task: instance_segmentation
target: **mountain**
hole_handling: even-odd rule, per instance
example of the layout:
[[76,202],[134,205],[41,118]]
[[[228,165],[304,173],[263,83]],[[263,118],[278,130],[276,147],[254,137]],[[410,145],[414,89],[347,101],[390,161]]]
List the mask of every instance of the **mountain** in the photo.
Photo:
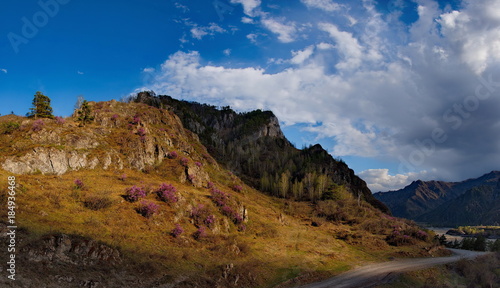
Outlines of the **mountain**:
[[[437,224],[440,215],[446,210],[449,216],[453,214],[461,214],[468,219],[467,224],[475,221],[475,224],[481,224],[479,215],[469,215],[463,214],[466,208],[465,199],[477,198],[481,195],[487,198],[478,201],[483,201],[494,195],[478,194],[470,191],[474,188],[481,190],[492,188],[494,192],[500,179],[500,171],[493,171],[478,178],[465,180],[460,182],[426,181],[415,181],[406,187],[402,189],[395,191],[375,193],[374,197],[386,204],[395,216],[402,217],[419,221],[435,219],[432,222]],[[443,219],[441,225],[451,222]],[[451,221],[455,224],[456,220]]]
[[490,186],[479,186],[472,188],[456,198],[446,202],[435,209],[429,212],[419,216],[416,220],[422,222],[435,226],[448,227],[484,225],[500,226],[500,181],[496,187]]
[[[0,287],[271,287],[293,278],[296,284],[329,276],[365,262],[382,261],[390,257],[411,257],[436,255],[439,251],[431,236],[410,221],[392,217],[375,208],[364,195],[365,183],[355,176],[345,163],[333,159],[318,145],[301,151],[292,147],[282,134],[271,113],[261,111],[239,114],[227,109],[221,111],[203,110],[199,113],[213,111],[217,126],[214,133],[196,134],[185,127],[176,107],[165,104],[155,107],[142,103],[88,102],[92,117],[91,123],[82,123],[75,114],[69,118],[37,119],[9,115],[0,117],[0,204],[10,209],[0,209],[0,239],[13,247],[0,250],[0,259],[14,259],[11,271],[2,270],[17,278],[15,282],[5,277],[0,278]],[[296,195],[288,189],[291,180],[280,176],[278,190],[284,194],[275,194],[275,174],[290,172]],[[218,144],[206,147],[201,140],[207,134]],[[253,187],[262,184],[269,189],[265,193]],[[190,117],[206,119],[208,115],[192,113]],[[262,178],[264,171],[270,176],[267,183]],[[288,153],[272,155],[281,148]],[[232,157],[251,157],[256,150],[253,160]]]
[[270,111],[264,111],[258,110],[245,113],[237,113],[228,107],[223,107],[219,110],[214,106],[193,102],[181,101],[165,95],[156,96],[153,91],[139,93],[128,101],[139,103],[144,103],[158,108],[169,107],[179,116],[185,127],[198,135],[200,140],[212,155],[227,168],[243,179],[248,185],[274,196],[299,200],[333,199],[335,192],[340,186],[348,189],[354,196],[364,200],[385,213],[389,213],[388,208],[374,197],[364,181],[356,175],[343,161],[334,159],[331,155],[318,144],[301,150],[295,148],[285,137],[280,128],[278,118]]

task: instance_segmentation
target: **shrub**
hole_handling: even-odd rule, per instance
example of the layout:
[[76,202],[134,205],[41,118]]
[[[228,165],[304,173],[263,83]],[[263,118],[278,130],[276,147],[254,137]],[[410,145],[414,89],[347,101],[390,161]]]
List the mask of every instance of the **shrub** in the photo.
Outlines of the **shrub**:
[[144,200],[139,204],[141,205],[137,208],[137,212],[143,216],[147,218],[149,218],[158,212],[159,208],[159,206],[153,202]]
[[202,163],[198,162],[195,162],[195,165],[198,167],[202,167]]
[[85,187],[85,186],[82,180],[78,179],[76,179],[74,180],[75,188],[76,189],[84,189]]
[[184,157],[180,159],[180,162],[182,166],[187,167],[189,160],[186,158]]
[[222,209],[221,208],[223,214],[228,217],[236,224],[241,224],[243,221],[243,219],[241,215],[235,211],[232,207],[228,206],[223,206]]
[[111,116],[111,120],[116,121],[119,117],[119,115],[117,114],[115,114]]
[[60,125],[63,125],[65,123],[65,119],[59,116],[56,116],[55,118],[55,122]]
[[204,205],[203,204],[199,204],[191,209],[191,217],[194,221],[194,224],[197,226],[205,225],[209,227],[210,227],[215,223],[215,219],[214,215],[212,215],[210,210]]
[[202,238],[207,237],[207,235],[206,228],[204,226],[200,226],[197,231],[193,234],[193,236],[196,240],[200,240]]
[[184,229],[179,225],[181,224],[175,224],[175,228],[171,231],[171,235],[177,238],[178,237],[183,233],[184,233]]
[[132,120],[132,124],[139,124],[141,121],[141,119],[139,115],[137,114],[135,115],[134,115]]
[[216,185],[212,182],[210,180],[207,184],[207,188],[210,189],[214,188],[215,186]]
[[137,131],[137,135],[141,137],[140,138],[143,142],[146,138],[146,132],[144,128],[142,127],[140,127]]
[[124,181],[126,180],[127,176],[126,174],[121,174],[123,175],[119,176],[119,180]]
[[169,203],[175,203],[178,201],[178,197],[176,195],[177,189],[172,185],[163,183],[157,191],[156,189],[156,193],[162,202],[163,201]]
[[168,158],[172,159],[176,159],[178,156],[177,152],[176,151],[172,151],[168,153]]
[[10,134],[14,131],[18,129],[19,129],[20,125],[18,122],[6,122],[8,123],[3,123],[2,128],[3,131],[1,132],[4,134]]
[[213,215],[208,215],[204,221],[205,225],[209,226],[207,227],[212,227],[212,226],[215,222],[215,216]]
[[211,191],[211,197],[214,203],[218,206],[222,207],[226,205],[226,201],[227,201],[229,197],[228,194],[215,188],[214,187]]
[[244,188],[240,185],[235,185],[231,188],[236,192],[241,192],[243,189]]
[[83,202],[84,207],[89,209],[92,210],[96,211],[110,207],[113,203],[112,199],[108,196],[102,195],[93,195],[85,198]]
[[41,131],[43,128],[45,124],[43,120],[41,119],[37,119],[39,120],[35,120],[32,125],[32,130],[35,132]]
[[147,194],[145,190],[144,189],[134,185],[126,190],[126,192],[125,199],[130,202],[134,202],[140,200],[138,199],[144,198]]

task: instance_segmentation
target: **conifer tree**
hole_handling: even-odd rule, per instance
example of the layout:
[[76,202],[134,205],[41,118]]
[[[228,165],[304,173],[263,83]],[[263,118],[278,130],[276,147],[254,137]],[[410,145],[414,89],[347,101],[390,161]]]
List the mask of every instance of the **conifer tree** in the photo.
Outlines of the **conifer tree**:
[[78,115],[79,115],[77,120],[80,121],[82,126],[85,126],[86,123],[89,123],[94,120],[94,118],[91,114],[91,109],[87,101],[88,100],[83,100],[80,110],[78,111]]
[[50,104],[51,101],[49,97],[44,95],[41,91],[37,91],[32,102],[33,106],[34,107],[30,108],[31,112],[27,115],[30,117],[39,118],[55,118],[52,114],[53,110]]

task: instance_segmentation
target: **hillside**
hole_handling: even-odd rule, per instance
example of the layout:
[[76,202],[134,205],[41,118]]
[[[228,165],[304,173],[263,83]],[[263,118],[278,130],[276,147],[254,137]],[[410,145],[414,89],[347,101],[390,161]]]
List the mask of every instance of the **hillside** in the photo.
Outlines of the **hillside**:
[[128,101],[143,103],[156,107],[168,107],[179,116],[185,127],[197,134],[200,140],[214,157],[227,168],[243,179],[248,185],[277,197],[299,200],[323,200],[332,199],[335,190],[344,187],[355,197],[364,200],[385,213],[390,213],[386,206],[373,197],[365,182],[361,179],[342,161],[336,160],[318,144],[301,150],[295,148],[285,137],[280,128],[278,118],[270,111],[264,111],[258,110],[245,113],[237,113],[228,107],[224,107],[220,110],[213,106],[194,102],[180,101],[164,95],[156,96],[152,91],[139,93]]
[[[463,212],[466,207],[458,203],[458,198],[468,191],[476,187],[484,187],[479,190],[489,187],[493,189],[497,186],[500,179],[500,171],[493,171],[480,177],[459,182],[425,181],[416,181],[404,188],[396,191],[384,192],[374,194],[375,197],[387,205],[395,216],[416,220],[431,219],[439,219],[439,216],[423,216],[426,215],[440,215],[441,211],[445,211],[450,215],[458,215],[455,217],[465,217],[465,214],[458,216]],[[475,197],[479,195],[472,193],[468,193],[469,196],[463,196],[461,201],[468,197]],[[488,197],[482,200],[477,201],[487,201]],[[467,222],[474,221],[471,217]],[[466,224],[459,223],[461,226]],[[480,221],[475,224],[481,224]],[[481,217],[477,218],[477,222]]]
[[[251,187],[217,161],[200,141],[199,136],[186,129],[172,107],[155,108],[144,104],[109,101],[89,104],[95,120],[83,126],[76,118],[34,119],[12,115],[0,117],[0,205],[6,207],[10,185],[16,192],[15,204],[16,244],[16,282],[5,277],[0,280],[0,286],[17,287],[271,287],[293,278],[305,282],[331,276],[361,263],[385,260],[390,257],[432,256],[440,253],[430,235],[410,221],[390,217],[357,196],[349,185],[338,184],[330,192],[332,197],[318,197],[312,201],[272,197]],[[0,237],[7,242],[11,230],[7,226],[7,209],[1,209]],[[318,146],[308,150],[312,158],[325,156]],[[9,259],[8,249],[1,249],[0,258]],[[15,184],[8,178],[15,176]]]

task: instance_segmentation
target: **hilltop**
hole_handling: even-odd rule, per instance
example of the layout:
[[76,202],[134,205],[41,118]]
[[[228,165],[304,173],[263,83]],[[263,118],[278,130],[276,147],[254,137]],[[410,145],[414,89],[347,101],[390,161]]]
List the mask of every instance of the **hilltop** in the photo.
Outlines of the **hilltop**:
[[[89,102],[93,120],[85,125],[76,120],[77,110],[72,118],[34,119],[12,115],[0,117],[0,181],[3,192],[0,201],[5,207],[8,176],[15,176],[16,201],[18,280],[1,279],[0,283],[14,287],[271,287],[290,279],[296,284],[330,276],[365,262],[382,261],[390,257],[430,256],[439,254],[439,249],[432,240],[432,234],[424,231],[410,221],[389,216],[374,206],[361,190],[364,182],[350,173],[345,163],[329,160],[318,168],[313,165],[331,157],[316,145],[303,152],[296,149],[294,153],[304,156],[311,177],[316,175],[304,197],[291,197],[294,194],[274,195],[272,188],[265,193],[256,189],[252,180],[262,175],[247,174],[244,169],[231,171],[232,158],[219,155],[217,150],[203,144],[203,137],[187,129],[172,106],[153,107],[142,103]],[[267,119],[242,130],[239,141],[256,142],[274,139],[286,146],[290,145],[274,124]],[[8,228],[3,222],[0,235],[6,240]],[[0,258],[8,259],[7,249],[1,249]],[[255,162],[267,166],[265,159],[255,158]],[[7,211],[3,209],[0,219],[7,219]],[[256,112],[255,115],[272,116],[267,112]],[[300,174],[295,175],[295,183],[300,183]],[[321,185],[320,178],[331,185]],[[335,183],[335,174],[342,180]],[[235,146],[235,150],[248,148]]]
[[493,171],[480,177],[459,182],[427,181],[415,181],[406,187],[396,191],[383,192],[374,194],[375,197],[387,205],[395,216],[402,217],[435,225],[442,226],[479,225],[495,225],[500,222],[500,215],[497,210],[500,204],[500,171]]

